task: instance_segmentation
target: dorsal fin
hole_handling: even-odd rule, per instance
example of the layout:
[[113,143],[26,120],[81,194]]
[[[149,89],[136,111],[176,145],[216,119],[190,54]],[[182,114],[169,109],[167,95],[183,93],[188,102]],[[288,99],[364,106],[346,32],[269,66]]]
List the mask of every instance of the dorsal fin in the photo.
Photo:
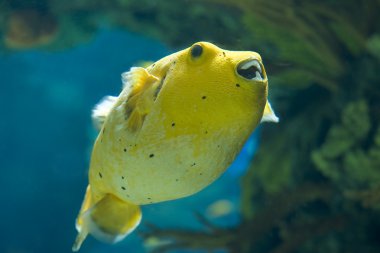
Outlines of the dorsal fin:
[[279,121],[279,119],[275,114],[268,100],[267,99],[266,105],[264,109],[263,118],[262,116],[261,122],[273,122],[278,123]]
[[144,121],[145,117],[149,112],[154,102],[154,97],[155,91],[159,85],[159,79],[148,72],[145,68],[137,67],[133,67],[130,71],[122,74],[123,88],[122,96],[128,96],[125,105],[125,112],[127,120],[127,126],[130,131],[134,132],[141,128]]

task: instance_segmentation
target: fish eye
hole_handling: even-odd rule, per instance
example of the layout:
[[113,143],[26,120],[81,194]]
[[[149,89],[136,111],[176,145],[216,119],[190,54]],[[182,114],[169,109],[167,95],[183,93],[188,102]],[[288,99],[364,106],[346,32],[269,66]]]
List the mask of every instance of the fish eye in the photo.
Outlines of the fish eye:
[[190,52],[192,57],[195,58],[197,58],[201,56],[203,51],[203,49],[201,45],[197,44],[195,45],[191,48],[191,52]]
[[265,76],[262,70],[262,68],[259,62],[255,59],[248,59],[248,60],[241,62],[237,67],[237,73],[242,77],[249,80],[262,81],[265,79]]

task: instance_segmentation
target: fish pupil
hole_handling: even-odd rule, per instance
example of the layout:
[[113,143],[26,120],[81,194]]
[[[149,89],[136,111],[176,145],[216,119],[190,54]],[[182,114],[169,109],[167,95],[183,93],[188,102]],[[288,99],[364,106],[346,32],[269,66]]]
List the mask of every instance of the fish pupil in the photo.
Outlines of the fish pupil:
[[203,51],[203,50],[202,46],[198,45],[194,45],[191,50],[191,56],[195,58],[201,56],[201,55]]

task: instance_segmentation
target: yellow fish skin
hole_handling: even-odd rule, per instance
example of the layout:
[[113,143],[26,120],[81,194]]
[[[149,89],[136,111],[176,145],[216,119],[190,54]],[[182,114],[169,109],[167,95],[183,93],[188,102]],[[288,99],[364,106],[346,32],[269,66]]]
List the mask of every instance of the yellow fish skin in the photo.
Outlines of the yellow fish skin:
[[138,225],[141,219],[140,205],[160,202],[180,198],[194,194],[209,185],[225,171],[234,159],[251,133],[261,121],[278,121],[267,99],[268,89],[268,79],[260,55],[249,51],[227,51],[207,42],[198,42],[188,48],[163,58],[146,68],[136,67],[122,74],[123,88],[118,97],[108,97],[94,108],[93,117],[100,131],[93,148],[89,173],[89,186],[76,223],[79,234],[73,248],[74,252],[78,249],[88,233],[103,241],[116,242],[122,239]]

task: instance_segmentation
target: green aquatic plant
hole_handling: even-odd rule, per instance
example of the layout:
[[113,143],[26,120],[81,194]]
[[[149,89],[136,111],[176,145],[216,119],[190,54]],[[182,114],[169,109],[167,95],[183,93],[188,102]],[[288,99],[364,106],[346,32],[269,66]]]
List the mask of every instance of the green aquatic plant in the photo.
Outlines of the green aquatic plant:
[[378,186],[371,189],[362,190],[358,190],[354,191],[355,190],[349,190],[345,191],[345,196],[350,199],[352,199],[361,203],[364,208],[372,208],[376,210],[380,211],[380,186]]
[[345,197],[351,200],[359,202],[366,208],[373,208],[380,211],[380,127],[375,125],[375,120],[371,120],[369,109],[366,100],[358,100],[360,101],[350,103],[343,112],[341,122],[331,127],[327,135],[327,140],[320,148],[312,153],[312,159],[317,168],[324,175],[330,179],[339,190],[343,192]]
[[375,34],[368,39],[367,44],[368,51],[379,60],[380,60],[380,34]]
[[[314,2],[310,1],[298,2],[292,0],[280,1],[272,1],[258,0],[254,1],[242,0],[235,1],[223,0],[208,0],[215,3],[222,3],[242,11],[242,22],[252,37],[251,41],[245,40],[246,46],[260,48],[266,58],[272,61],[286,62],[288,67],[284,67],[278,77],[281,77],[283,84],[300,86],[300,82],[304,87],[313,83],[321,85],[330,90],[336,90],[339,86],[336,80],[343,75],[347,67],[345,59],[348,55],[357,56],[366,51],[366,38],[372,31],[373,22],[371,18],[374,14],[371,10],[379,7],[379,3],[372,1],[366,6],[357,6],[354,1],[348,1],[343,5],[333,1],[324,1]],[[352,10],[361,15],[369,15],[368,19],[362,19],[359,23],[353,17]],[[294,75],[299,76],[298,83],[292,81]]]
[[378,128],[375,135],[370,132],[372,123],[369,114],[368,103],[364,100],[360,100],[349,104],[342,113],[341,122],[332,126],[327,134],[326,142],[320,148],[312,153],[312,160],[318,170],[332,181],[343,190],[351,189],[362,189],[380,187],[380,128]]

